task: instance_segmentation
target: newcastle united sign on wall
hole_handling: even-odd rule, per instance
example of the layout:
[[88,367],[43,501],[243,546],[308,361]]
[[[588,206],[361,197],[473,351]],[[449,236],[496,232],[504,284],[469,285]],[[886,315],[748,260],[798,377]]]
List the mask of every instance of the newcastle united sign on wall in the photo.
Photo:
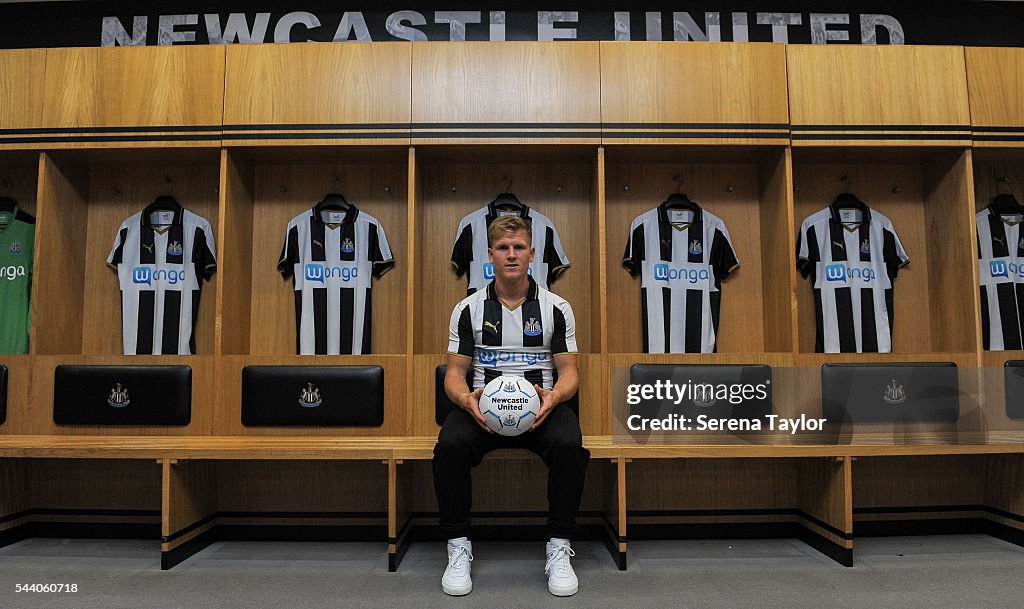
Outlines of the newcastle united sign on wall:
[[567,4],[535,4],[512,10],[493,4],[474,10],[449,10],[463,7],[407,3],[390,8],[387,3],[308,2],[285,9],[278,2],[186,1],[129,4],[110,2],[30,2],[0,5],[0,48],[79,46],[136,46],[157,45],[369,41],[549,41],[554,40],[685,41],[758,41],[827,44],[952,44],[1024,47],[1024,2],[994,1],[969,1],[929,4],[907,10],[896,4],[876,4],[872,10],[858,10],[857,3],[828,1],[692,2],[649,2],[635,9],[632,2],[600,2],[583,8]]

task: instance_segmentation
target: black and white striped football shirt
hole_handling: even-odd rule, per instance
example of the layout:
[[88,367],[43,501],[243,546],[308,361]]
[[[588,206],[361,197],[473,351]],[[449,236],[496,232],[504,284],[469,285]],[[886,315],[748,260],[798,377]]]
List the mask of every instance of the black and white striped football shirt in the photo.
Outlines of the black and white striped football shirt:
[[530,274],[543,289],[547,289],[570,265],[556,229],[550,219],[539,212],[524,205],[518,212],[501,211],[493,202],[467,215],[460,221],[451,258],[458,277],[467,274],[468,287],[467,294],[472,294],[494,279],[494,266],[489,262],[487,229],[494,220],[505,215],[517,215],[530,222],[532,231],[532,245],[537,252],[529,269]]
[[644,353],[715,353],[721,301],[720,283],[739,265],[728,231],[720,218],[696,205],[695,210],[674,209],[667,202],[633,219],[623,259],[623,265],[633,276],[640,275]]
[[293,277],[297,334],[296,347],[298,354],[367,354],[371,352],[372,304],[371,299],[372,279],[381,277],[395,265],[383,228],[377,219],[349,204],[347,211],[336,211],[319,205],[296,216],[289,222],[278,268],[284,278]]
[[1023,350],[1022,329],[1024,325],[1024,235],[1019,228],[1024,217],[1018,209],[1000,210],[994,203],[976,215],[983,342],[985,350]]
[[214,235],[209,221],[173,203],[167,209],[155,202],[142,211],[131,216],[121,224],[107,262],[118,271],[122,304],[123,348],[125,355],[172,354],[186,355],[195,353],[195,337],[194,322],[199,310],[201,282],[209,279],[216,267]]
[[502,375],[523,376],[527,381],[547,389],[553,388],[555,375],[554,355],[578,352],[575,330],[575,320],[570,303],[541,287],[530,277],[526,299],[514,309],[506,307],[498,298],[493,283],[487,284],[485,289],[468,296],[456,305],[451,316],[448,353],[472,359],[473,378],[472,389],[482,388],[490,381]]
[[814,294],[816,326],[816,353],[872,352],[887,353],[892,351],[893,301],[893,282],[901,267],[909,263],[909,258],[890,220],[882,214],[865,206],[863,211],[837,207],[833,205],[811,215],[802,222],[798,237],[797,268],[805,278],[811,278]]

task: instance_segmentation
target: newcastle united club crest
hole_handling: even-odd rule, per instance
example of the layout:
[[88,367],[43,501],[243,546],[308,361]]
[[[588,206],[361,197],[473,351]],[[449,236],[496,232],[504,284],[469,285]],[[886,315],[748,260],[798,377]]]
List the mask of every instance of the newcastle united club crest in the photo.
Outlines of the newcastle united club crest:
[[695,240],[690,243],[688,250],[689,255],[701,255],[703,252],[702,242]]
[[903,403],[906,399],[906,394],[903,386],[896,379],[892,379],[892,383],[887,386],[886,391],[883,397],[884,401],[894,405]]
[[870,244],[868,239],[864,239],[860,245],[860,253],[865,254],[870,254],[871,250],[870,249]]
[[708,408],[714,406],[717,401],[714,395],[714,390],[713,386],[707,384],[693,385],[693,402],[696,407]]
[[530,318],[528,321],[524,322],[524,334],[528,336],[536,336],[542,334],[542,327],[539,321],[534,318]]
[[10,243],[9,252],[12,254],[20,254],[22,250],[22,244],[20,240],[14,240]]
[[342,240],[341,249],[342,253],[348,254],[353,253],[355,249],[354,242],[352,238],[347,237]]
[[314,383],[307,383],[300,393],[299,402],[300,406],[308,408],[313,408],[321,406],[322,402],[319,389]]
[[167,249],[167,254],[171,256],[181,256],[183,252],[183,247],[181,243],[177,241],[173,241],[168,244]]
[[107,401],[108,405],[115,408],[122,408],[127,407],[130,403],[128,389],[119,383],[117,383],[115,387],[111,389],[110,395]]

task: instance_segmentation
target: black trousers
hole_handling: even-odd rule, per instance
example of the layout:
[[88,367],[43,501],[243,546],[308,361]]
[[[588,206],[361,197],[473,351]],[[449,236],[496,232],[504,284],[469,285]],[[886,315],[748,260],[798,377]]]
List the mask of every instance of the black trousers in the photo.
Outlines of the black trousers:
[[591,452],[582,447],[582,436],[577,415],[568,406],[560,405],[555,407],[541,426],[516,437],[506,437],[484,431],[473,419],[470,414],[461,409],[452,411],[445,420],[434,449],[433,476],[440,514],[440,525],[447,538],[469,537],[472,496],[471,468],[479,464],[486,453],[498,448],[525,448],[540,456],[549,468],[547,494],[549,504],[548,523],[548,536],[571,539],[576,529],[576,519],[582,496],[585,473]]

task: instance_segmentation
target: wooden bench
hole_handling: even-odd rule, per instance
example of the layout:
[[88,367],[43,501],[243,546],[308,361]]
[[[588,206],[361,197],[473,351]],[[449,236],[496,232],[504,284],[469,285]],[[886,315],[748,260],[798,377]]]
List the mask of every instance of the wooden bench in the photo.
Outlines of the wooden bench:
[[[584,441],[595,462],[587,476],[602,476],[606,498],[599,517],[606,531],[606,541],[619,568],[626,567],[627,538],[685,535],[696,527],[758,522],[787,527],[797,536],[844,565],[853,565],[854,520],[876,526],[913,517],[937,520],[965,519],[986,524],[984,531],[1019,544],[1024,537],[1024,444],[877,446],[831,445],[623,445],[606,436],[587,436]],[[323,437],[121,437],[77,436],[0,436],[0,539],[7,544],[23,536],[29,522],[54,520],[54,515],[34,513],[28,493],[32,461],[52,463],[51,473],[76,460],[155,462],[159,467],[162,568],[169,569],[216,539],[216,528],[245,518],[222,512],[217,501],[215,465],[219,462],[361,461],[386,467],[386,524],[390,570],[396,570],[416,524],[428,524],[413,511],[411,464],[432,459],[434,437],[331,438]],[[526,451],[502,450],[489,454],[488,462],[535,458]],[[880,493],[892,497],[894,504],[857,506]],[[686,495],[697,495],[696,505],[714,505],[716,509],[690,509]],[[929,495],[906,501],[923,486],[931,489]],[[778,489],[773,501],[763,501],[766,489]],[[652,497],[667,496],[666,504],[651,504]],[[743,505],[768,505],[767,509],[743,509]],[[854,484],[861,467],[864,474],[861,485]],[[900,468],[916,459],[914,468]],[[672,487],[688,491],[673,495]],[[941,501],[945,497],[961,497],[956,501]],[[335,522],[324,518],[324,527]]]

